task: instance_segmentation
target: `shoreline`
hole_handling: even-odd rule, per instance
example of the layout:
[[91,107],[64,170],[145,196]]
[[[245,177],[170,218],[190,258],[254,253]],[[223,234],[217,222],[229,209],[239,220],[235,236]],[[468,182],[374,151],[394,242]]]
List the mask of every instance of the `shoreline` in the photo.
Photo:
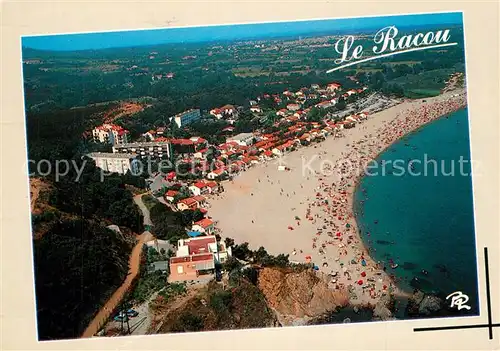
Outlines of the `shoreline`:
[[[406,292],[399,291],[389,270],[384,271],[370,254],[369,245],[363,241],[355,215],[354,197],[363,174],[344,177],[340,176],[332,182],[331,175],[322,175],[315,170],[299,177],[293,177],[298,162],[304,159],[305,155],[322,157],[327,155],[341,162],[354,159],[353,154],[361,145],[358,159],[363,162],[375,159],[394,143],[439,117],[452,113],[451,109],[424,121],[417,119],[408,121],[408,115],[413,110],[457,100],[453,91],[431,98],[424,104],[421,99],[405,101],[375,114],[352,129],[344,130],[344,136],[339,138],[329,137],[325,140],[297,150],[286,155],[282,160],[291,167],[292,172],[280,172],[276,170],[276,163],[272,161],[250,168],[225,184],[226,192],[217,197],[210,197],[210,211],[224,237],[232,237],[238,243],[248,242],[253,249],[263,246],[271,254],[288,253],[291,262],[312,262],[329,277],[329,285],[333,290],[344,289],[350,291],[350,300],[352,305],[376,304],[381,297],[393,292],[399,295]],[[377,137],[389,130],[388,125],[400,122],[403,118],[413,127],[404,133],[395,133],[392,139]],[[465,96],[463,88],[457,99]],[[367,139],[375,142],[365,147]],[[378,145],[376,154],[371,149]],[[292,207],[291,211],[286,209],[287,204]],[[312,249],[306,246],[312,241]]]
[[[367,257],[376,265],[380,262],[375,259],[370,252],[372,249],[369,243],[365,243],[359,227],[359,220],[357,215],[356,204],[355,200],[357,192],[361,190],[360,188],[362,180],[368,175],[362,174],[356,178],[354,190],[349,194],[349,198],[351,211],[354,215],[355,225],[356,230],[360,239],[360,244],[368,253]],[[463,109],[467,107],[467,102],[465,99],[465,104],[452,109],[449,111],[428,120],[400,136],[384,147],[369,160],[369,162],[378,160],[382,154],[386,152],[391,147],[405,138],[415,133],[436,121],[459,110]],[[393,293],[398,296],[408,297],[410,293],[408,293],[403,289],[398,286],[398,282],[391,273],[389,277],[391,281],[396,287],[396,289]],[[466,94],[464,89],[455,89],[446,93],[456,93],[457,90],[460,90],[459,98]],[[445,95],[443,94],[439,96]]]

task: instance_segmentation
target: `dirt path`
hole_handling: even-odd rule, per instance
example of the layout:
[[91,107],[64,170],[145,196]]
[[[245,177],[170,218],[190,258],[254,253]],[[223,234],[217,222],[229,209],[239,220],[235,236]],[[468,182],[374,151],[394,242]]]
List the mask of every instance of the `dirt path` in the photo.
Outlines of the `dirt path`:
[[141,210],[143,214],[144,220],[144,225],[152,225],[152,223],[150,217],[150,213],[146,206],[145,205],[142,200],[142,196],[147,194],[149,193],[144,193],[142,194],[141,194],[134,196],[134,202],[138,205]]
[[140,258],[143,244],[152,239],[152,235],[148,232],[145,232],[138,237],[138,240],[131,253],[129,260],[129,272],[124,282],[113,294],[103,307],[102,307],[83,333],[81,337],[86,338],[94,336],[106,322],[109,319],[112,312],[119,304],[130,287],[139,272],[140,264]]

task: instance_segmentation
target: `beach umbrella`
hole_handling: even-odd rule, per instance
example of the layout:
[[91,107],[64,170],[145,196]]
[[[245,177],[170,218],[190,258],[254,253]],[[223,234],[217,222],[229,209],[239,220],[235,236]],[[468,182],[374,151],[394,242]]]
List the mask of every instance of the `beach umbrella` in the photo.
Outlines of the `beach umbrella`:
[[362,272],[361,275],[362,277],[366,277],[366,273],[364,272]]
[[290,230],[291,230],[295,229],[291,226],[288,226],[289,231]]
[[359,285],[363,285],[363,280],[358,280],[357,284]]
[[346,228],[350,228],[351,226],[348,222],[346,225]]
[[361,262],[362,266],[366,266],[366,261],[363,259]]
[[300,217],[296,216],[295,215],[295,220],[300,220]]

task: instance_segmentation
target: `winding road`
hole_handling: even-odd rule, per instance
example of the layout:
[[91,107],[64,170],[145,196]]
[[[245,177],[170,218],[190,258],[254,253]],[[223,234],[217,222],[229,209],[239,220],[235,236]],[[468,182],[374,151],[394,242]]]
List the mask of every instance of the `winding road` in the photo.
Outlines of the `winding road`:
[[[137,242],[131,252],[129,259],[129,272],[125,280],[119,288],[115,291],[111,297],[99,311],[87,327],[81,337],[84,338],[88,338],[97,334],[100,329],[104,326],[111,316],[111,314],[121,302],[127,291],[128,291],[139,272],[140,266],[140,261],[143,244],[155,238],[149,231],[145,231],[141,235],[137,236]],[[134,197],[134,200],[143,213],[145,225],[151,225],[151,223],[148,209],[143,203],[141,199],[142,194]]]

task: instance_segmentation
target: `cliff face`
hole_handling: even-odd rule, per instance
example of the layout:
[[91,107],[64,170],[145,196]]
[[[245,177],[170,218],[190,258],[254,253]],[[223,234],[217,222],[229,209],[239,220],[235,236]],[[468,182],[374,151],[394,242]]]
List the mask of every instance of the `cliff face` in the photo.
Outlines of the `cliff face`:
[[348,305],[348,296],[346,292],[335,292],[329,289],[326,281],[321,276],[309,270],[298,272],[289,271],[276,268],[263,268],[259,273],[258,282],[258,286],[264,295],[269,306],[286,319],[287,316],[292,317],[304,318],[313,317],[335,309],[336,307]]
[[237,283],[231,286],[212,281],[206,287],[194,293],[181,303],[174,301],[175,308],[170,308],[166,305],[166,310],[159,317],[161,321],[160,333],[203,331],[237,329],[262,328],[279,326],[277,319],[266,303],[265,298],[256,286],[242,277]]

